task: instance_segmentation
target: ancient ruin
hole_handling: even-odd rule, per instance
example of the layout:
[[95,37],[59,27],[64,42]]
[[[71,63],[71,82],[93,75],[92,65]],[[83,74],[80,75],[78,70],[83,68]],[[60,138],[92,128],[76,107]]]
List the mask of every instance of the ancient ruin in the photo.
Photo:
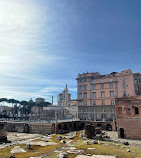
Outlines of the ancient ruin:
[[6,127],[6,123],[0,122],[0,143],[7,142],[7,134]]
[[93,138],[95,135],[95,129],[94,125],[90,124],[87,124],[85,127],[85,136],[88,138]]

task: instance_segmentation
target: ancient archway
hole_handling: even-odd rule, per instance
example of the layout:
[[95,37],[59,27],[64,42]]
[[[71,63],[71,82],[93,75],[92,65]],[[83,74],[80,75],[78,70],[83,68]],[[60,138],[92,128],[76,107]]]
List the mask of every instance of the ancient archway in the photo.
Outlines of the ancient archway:
[[124,138],[125,137],[124,134],[124,129],[122,128],[120,128],[120,138]]
[[81,123],[81,124],[80,128],[83,129],[84,129],[85,125],[85,123]]
[[70,122],[69,127],[70,125],[70,130],[72,130],[72,124]]
[[135,115],[138,115],[139,113],[139,111],[137,107],[135,107]]
[[101,131],[102,129],[102,124],[97,124],[97,126]]
[[61,130],[61,124],[58,124],[58,130]]
[[68,130],[67,124],[64,124],[63,130]]
[[74,125],[74,130],[77,130],[77,127],[75,122]]
[[112,131],[112,126],[109,124],[106,125],[106,130],[108,131]]

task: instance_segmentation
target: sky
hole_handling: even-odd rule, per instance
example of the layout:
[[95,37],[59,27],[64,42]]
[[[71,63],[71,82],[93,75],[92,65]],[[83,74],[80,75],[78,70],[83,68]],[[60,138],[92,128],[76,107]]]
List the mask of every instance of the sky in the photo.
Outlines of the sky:
[[34,101],[35,98],[42,97],[51,103],[51,96],[54,95],[54,103],[57,104],[57,95],[64,90],[66,83],[68,86],[69,91],[72,95],[72,99],[77,99],[77,85],[76,78],[78,73],[89,72],[95,72],[99,71],[102,74],[109,73],[114,71],[119,72],[123,70],[130,69],[134,72],[141,72],[141,66],[140,62],[141,56],[141,9],[141,1],[139,0],[87,0],[0,0],[0,97],[12,98],[20,100],[28,100],[32,97]]

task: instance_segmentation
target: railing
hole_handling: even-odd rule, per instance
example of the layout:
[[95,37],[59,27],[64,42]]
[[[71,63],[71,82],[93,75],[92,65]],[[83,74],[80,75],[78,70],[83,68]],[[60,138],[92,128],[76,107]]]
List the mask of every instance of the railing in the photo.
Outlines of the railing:
[[[53,120],[3,120],[5,119],[1,120],[0,121],[4,121],[5,123],[5,121],[10,122],[19,122],[28,123],[32,122],[37,123],[55,123],[55,119]],[[81,120],[77,118],[73,118],[71,119],[65,119],[61,120],[63,119],[59,120],[58,118],[57,122],[59,123],[64,122],[79,121]]]

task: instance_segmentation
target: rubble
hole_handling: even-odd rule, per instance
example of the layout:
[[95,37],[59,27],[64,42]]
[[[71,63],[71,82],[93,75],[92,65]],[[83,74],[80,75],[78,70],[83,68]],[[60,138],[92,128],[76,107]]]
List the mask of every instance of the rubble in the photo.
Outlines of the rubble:
[[18,146],[15,146],[11,151],[11,153],[19,153],[28,152]]
[[60,153],[57,157],[58,158],[67,158],[67,153],[63,152],[64,153]]

